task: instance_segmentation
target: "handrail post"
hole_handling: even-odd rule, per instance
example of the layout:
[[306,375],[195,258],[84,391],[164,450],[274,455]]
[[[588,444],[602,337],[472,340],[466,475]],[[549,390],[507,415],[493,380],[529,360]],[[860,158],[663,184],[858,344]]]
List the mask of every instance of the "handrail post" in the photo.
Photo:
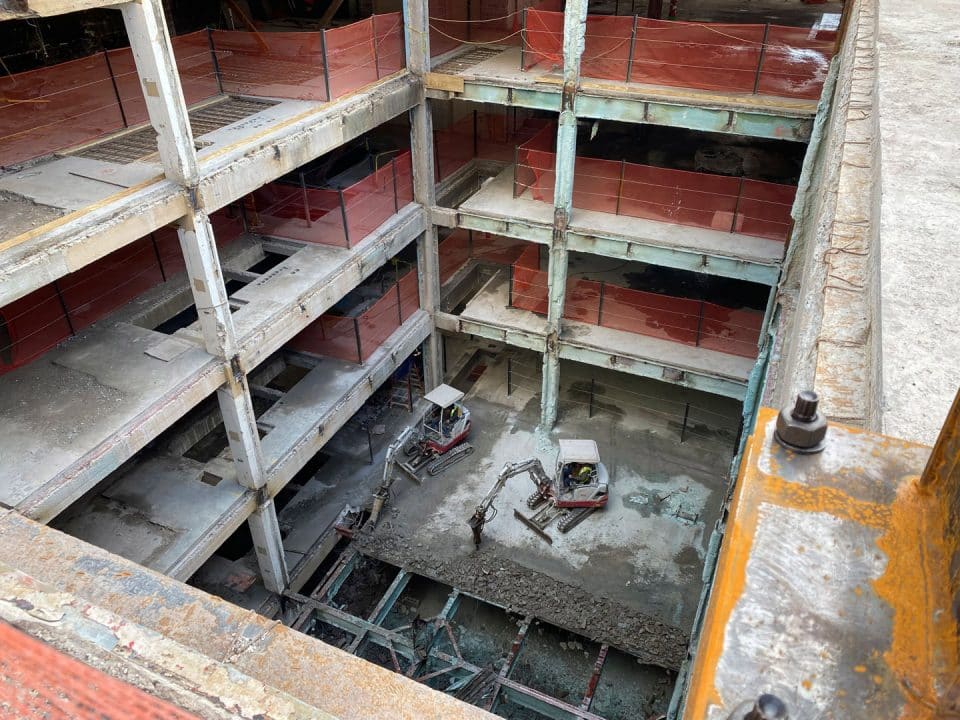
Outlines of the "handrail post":
[[362,347],[359,324],[359,321],[357,317],[354,317],[354,327],[356,340],[356,344],[358,363],[361,364],[363,363],[362,352]]
[[380,80],[379,55],[378,40],[376,30],[376,26],[375,15],[371,17],[371,27],[373,51],[374,54],[376,79]]
[[339,201],[346,245],[348,249],[351,247],[350,232],[349,234],[348,219],[345,204],[344,192],[342,188],[338,189]]
[[602,314],[604,302],[605,294],[605,281],[600,281],[600,296],[598,306],[598,316],[597,325],[602,327]]
[[700,301],[698,317],[697,332],[695,342],[695,346],[699,347],[702,333],[702,329],[704,306],[704,301],[702,298]]
[[513,302],[514,269],[514,265],[512,262],[509,267],[509,273],[508,296],[508,307],[514,307]]
[[213,30],[210,26],[207,26],[207,34],[214,70],[218,85],[219,94],[224,94],[222,79],[222,74],[218,59],[212,34]]
[[770,23],[765,23],[763,37],[758,62],[753,91],[753,94],[758,94],[762,67],[764,60],[770,26]]
[[391,161],[392,171],[393,190],[394,198],[395,212],[399,211],[398,185],[396,165],[396,157]]
[[526,33],[527,15],[527,8],[523,8],[521,15],[521,30],[520,61],[521,71],[526,71],[525,58]]
[[398,273],[395,284],[397,299],[397,307],[398,321],[399,325],[403,325],[402,307],[402,303],[400,287],[400,278]]
[[313,228],[311,210],[309,202],[309,198],[305,182],[305,174],[302,170],[299,174],[300,178],[305,217],[308,228]]
[[330,72],[328,58],[326,38],[326,30],[322,29],[320,32],[321,38],[321,49],[326,96],[326,102],[332,102],[333,98],[332,99],[330,80]]
[[519,196],[517,190],[519,179],[519,145],[515,143],[514,171],[513,196],[515,200]]
[[736,223],[743,191],[744,179],[742,175],[739,179],[739,183],[731,224],[731,228],[730,232],[732,233],[736,231]]
[[109,72],[113,88],[123,124],[124,128],[130,127],[129,126],[123,106],[117,82],[112,68],[112,64],[110,60],[108,50],[104,48],[103,52],[108,71]]
[[639,16],[635,14],[632,26],[632,30],[629,48],[629,52],[626,77],[626,81],[627,83],[631,82],[632,76],[632,71],[636,40],[637,32],[637,27],[639,20]]
[[618,190],[616,201],[615,215],[620,215],[622,198],[624,189],[625,173],[625,160],[621,160],[620,167],[620,172]]

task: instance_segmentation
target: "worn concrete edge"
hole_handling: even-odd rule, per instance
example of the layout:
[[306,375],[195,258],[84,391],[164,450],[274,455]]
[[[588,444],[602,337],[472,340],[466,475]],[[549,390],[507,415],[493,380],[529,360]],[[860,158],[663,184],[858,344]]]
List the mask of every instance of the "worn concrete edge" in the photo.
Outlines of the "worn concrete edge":
[[[331,717],[356,720],[442,718],[490,718],[494,716],[392,672],[369,663],[263,617],[9,511],[0,511],[0,562],[32,578],[30,582],[60,589],[82,608],[87,604],[118,616],[126,623],[113,633],[156,633],[145,638],[159,647],[161,639],[209,659],[208,667],[218,672],[224,666],[231,685],[244,676],[249,677],[251,693],[266,687],[264,698],[291,699],[315,710],[309,717]],[[120,671],[120,678],[137,684],[145,678],[141,669],[124,675],[122,668],[132,669],[134,665],[106,663],[100,668]],[[42,624],[22,622],[22,628],[35,635],[52,631],[50,620]],[[144,681],[143,690],[159,695],[156,685]],[[82,652],[78,659],[89,663],[90,655]],[[266,713],[266,718],[298,716]],[[11,605],[1,602],[5,614]],[[106,616],[90,613],[96,619]]]
[[868,429],[879,429],[881,396],[879,310],[878,224],[879,218],[879,158],[875,52],[876,0],[858,0],[852,7],[849,29],[837,58],[836,84],[831,97],[825,94],[817,120],[822,126],[822,133],[815,131],[808,172],[801,182],[802,197],[793,210],[796,223],[777,298],[780,322],[764,404],[778,407],[789,403],[796,391],[813,387],[821,394],[821,409],[829,419]]

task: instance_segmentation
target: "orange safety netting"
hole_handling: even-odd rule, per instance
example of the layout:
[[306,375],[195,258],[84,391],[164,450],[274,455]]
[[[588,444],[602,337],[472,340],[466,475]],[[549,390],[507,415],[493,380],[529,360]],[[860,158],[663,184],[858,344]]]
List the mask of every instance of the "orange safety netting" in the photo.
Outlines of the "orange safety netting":
[[270,183],[255,191],[252,195],[256,218],[255,229],[261,234],[302,241],[344,247],[350,247],[358,243],[404,206],[413,200],[411,152],[406,151],[368,176],[341,190],[314,188],[305,184],[295,185],[285,182]]
[[289,345],[292,349],[358,363],[365,362],[401,324],[419,309],[419,290],[416,270],[407,272],[367,309],[356,317],[346,317],[328,314],[322,316],[291,340]]
[[[791,222],[790,214],[797,187],[707,173],[684,171],[632,163],[576,157],[572,204],[576,208],[738,233],[778,240],[786,240]],[[553,202],[556,153],[546,151],[556,133],[551,126],[518,148],[514,192],[516,197],[529,197],[538,201]]]
[[[26,364],[69,337],[75,332],[88,326],[186,267],[175,229],[167,227],[127,245],[0,309],[0,374]],[[241,234],[242,225],[221,211],[211,216],[218,247],[224,247]]]
[[98,55],[0,78],[0,166],[17,163],[73,145],[85,142],[123,127],[122,116],[105,54]]
[[508,162],[513,160],[516,144],[532,137],[546,124],[545,120],[530,117],[528,111],[516,110],[512,113],[501,113],[476,111],[463,117],[448,127],[434,131],[434,142],[435,169],[438,181],[445,179],[474,159]]
[[491,44],[517,46],[521,44],[523,10],[535,4],[535,0],[496,0],[472,3],[468,5],[461,2],[441,2],[430,2],[430,50],[433,57],[443,54],[465,43],[478,44]]
[[[815,99],[820,95],[836,39],[835,31],[769,25],[704,23],[655,20],[636,16],[611,16],[589,15],[586,22],[585,45],[581,60],[581,74],[585,77],[681,87]],[[544,72],[562,67],[563,13],[554,3],[542,3],[527,11],[521,67],[523,71],[539,65]]]
[[[603,282],[570,278],[567,283],[563,318],[746,357],[755,357],[764,313],[752,310],[728,308],[703,301],[626,288]],[[540,247],[529,245],[512,266],[510,301],[511,306],[543,315],[547,313],[548,293],[548,273],[539,269]]]
[[440,275],[440,283],[444,284],[471,259],[503,265],[511,265],[529,245],[527,242],[488,233],[462,229],[456,229],[440,241],[438,248]]
[[306,100],[327,101],[325,69],[323,60],[321,32],[258,32],[215,30],[210,33],[219,66],[223,88],[225,93]]

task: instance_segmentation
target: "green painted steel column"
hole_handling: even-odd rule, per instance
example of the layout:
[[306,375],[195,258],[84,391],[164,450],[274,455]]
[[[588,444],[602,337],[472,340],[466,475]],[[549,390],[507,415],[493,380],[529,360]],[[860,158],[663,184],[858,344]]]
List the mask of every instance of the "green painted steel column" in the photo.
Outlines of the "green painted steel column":
[[541,408],[541,429],[549,431],[556,422],[559,387],[559,340],[565,297],[568,264],[567,229],[572,208],[577,128],[575,105],[580,69],[580,61],[584,46],[587,0],[569,0],[566,4],[563,41],[564,71],[556,150],[554,213],[553,229],[549,253],[547,326],[546,349],[544,353]]

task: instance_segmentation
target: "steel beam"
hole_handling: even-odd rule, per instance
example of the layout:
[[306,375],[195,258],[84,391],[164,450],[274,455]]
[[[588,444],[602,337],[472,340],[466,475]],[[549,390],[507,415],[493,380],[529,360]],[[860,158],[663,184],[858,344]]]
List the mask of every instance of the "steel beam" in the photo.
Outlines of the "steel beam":
[[[367,618],[368,621],[376,625],[381,625],[394,606],[399,597],[408,585],[412,575],[401,568],[398,573]],[[347,652],[357,654],[360,647],[366,637],[366,630],[355,637],[354,641],[346,648]]]
[[[622,92],[602,94],[595,90],[582,90],[578,95],[577,116],[591,119],[610,120],[683,128],[698,131],[802,142],[809,140],[815,113],[815,105],[809,109],[767,108],[738,105],[734,97],[727,103],[706,102],[702,104],[694,100],[657,100],[635,93]],[[465,79],[463,91],[451,94],[455,99],[556,112],[561,105],[560,87],[512,87],[481,79]],[[433,93],[429,96],[450,98],[451,92]]]

